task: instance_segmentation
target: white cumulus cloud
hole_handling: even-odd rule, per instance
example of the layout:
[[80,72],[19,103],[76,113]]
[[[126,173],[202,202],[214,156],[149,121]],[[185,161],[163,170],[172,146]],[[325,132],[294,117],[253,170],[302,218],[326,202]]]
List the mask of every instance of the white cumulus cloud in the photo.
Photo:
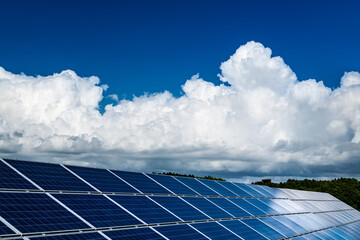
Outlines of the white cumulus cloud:
[[256,42],[249,42],[238,49],[230,59],[222,63],[219,78],[224,84],[216,85],[195,75],[185,82],[182,88],[184,94],[180,97],[175,97],[167,91],[135,97],[131,100],[118,100],[117,94],[106,96],[117,101],[116,105],[106,105],[104,114],[100,114],[98,107],[108,86],[102,85],[97,77],[79,77],[71,69],[49,76],[31,76],[13,74],[0,67],[0,152],[2,156],[58,162],[78,162],[112,168],[150,171],[205,172],[233,178],[244,176],[359,176],[360,142],[360,76],[359,72],[348,72],[341,78],[341,87],[334,90],[313,79],[299,81],[294,73],[281,57],[273,57],[271,50]]

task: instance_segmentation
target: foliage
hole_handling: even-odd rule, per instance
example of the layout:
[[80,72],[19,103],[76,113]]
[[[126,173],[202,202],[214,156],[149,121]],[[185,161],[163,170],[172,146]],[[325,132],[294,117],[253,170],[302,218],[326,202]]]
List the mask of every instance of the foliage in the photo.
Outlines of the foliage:
[[192,174],[181,174],[173,172],[167,172],[159,173],[153,172],[153,174],[169,175],[174,176],[186,177],[195,178],[211,180],[223,181],[227,181],[226,180],[220,177],[214,177],[209,175],[207,176],[202,177],[196,176]]
[[328,193],[358,210],[360,210],[360,181],[354,178],[336,178],[332,180],[320,180],[320,181],[312,179],[312,180],[308,179],[300,180],[290,179],[285,182],[273,183],[268,179],[261,180],[263,181],[252,183],[255,184],[262,185],[266,185],[270,187],[285,188],[302,190],[322,192],[326,192]]

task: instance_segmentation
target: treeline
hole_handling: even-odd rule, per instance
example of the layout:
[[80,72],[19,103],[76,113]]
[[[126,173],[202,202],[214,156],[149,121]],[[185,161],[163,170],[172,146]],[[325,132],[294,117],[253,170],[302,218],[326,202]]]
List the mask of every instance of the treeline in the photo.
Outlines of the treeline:
[[186,177],[194,178],[205,179],[211,180],[226,181],[226,180],[220,177],[214,177],[209,175],[207,176],[202,177],[193,175],[194,174],[181,174],[173,172],[165,172],[159,173],[153,172],[153,174],[169,175],[173,176]]
[[302,190],[322,192],[326,192],[330,194],[349,205],[358,210],[360,210],[360,181],[354,178],[338,178],[331,180],[320,180],[320,181],[312,179],[297,180],[291,179],[287,180],[286,182],[274,183],[269,179],[265,179],[261,181],[252,183],[255,184],[262,185],[266,185],[270,187],[285,188]]

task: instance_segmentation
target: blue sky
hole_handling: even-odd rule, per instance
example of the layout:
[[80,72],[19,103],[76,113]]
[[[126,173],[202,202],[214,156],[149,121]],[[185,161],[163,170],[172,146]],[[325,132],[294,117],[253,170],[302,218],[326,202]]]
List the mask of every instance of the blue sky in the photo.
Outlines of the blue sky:
[[[302,178],[307,177],[328,178],[346,176],[360,177],[360,72],[359,61],[360,23],[358,16],[360,5],[358,1],[111,1],[6,1],[0,4],[0,157],[14,158],[77,164],[137,171],[172,171],[202,175],[208,174],[235,179],[271,177],[278,179],[293,177]],[[111,98],[115,93],[121,101],[117,102]]]
[[271,48],[274,56],[281,56],[297,75],[300,80],[312,78],[324,81],[325,85],[334,88],[339,87],[339,80],[345,71],[359,70],[360,43],[360,22],[357,17],[360,6],[359,1],[185,1],[23,1],[2,1],[0,20],[1,31],[0,46],[0,65],[9,71],[16,73],[23,72],[28,75],[47,75],[67,69],[71,69],[81,76],[95,75],[110,86],[108,93],[117,93],[120,98],[131,98],[133,94],[138,96],[146,92],[159,92],[167,90],[176,95],[180,94],[182,84],[193,75],[197,73],[208,81],[219,83],[217,76],[221,62],[225,61],[240,45],[252,40],[258,41]]

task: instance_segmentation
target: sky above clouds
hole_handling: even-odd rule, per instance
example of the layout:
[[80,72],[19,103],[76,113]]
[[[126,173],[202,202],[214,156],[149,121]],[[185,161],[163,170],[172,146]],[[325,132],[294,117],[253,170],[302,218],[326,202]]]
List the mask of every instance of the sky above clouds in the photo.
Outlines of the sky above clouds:
[[355,1],[317,1],[311,4],[300,1],[222,1],[104,1],[27,1],[15,0],[2,2],[0,46],[0,157],[76,164],[136,171],[171,171],[201,175],[209,174],[234,180],[247,181],[264,177],[285,180],[289,177],[304,178],[360,177],[360,76],[359,60],[360,22],[357,17],[360,4]]

